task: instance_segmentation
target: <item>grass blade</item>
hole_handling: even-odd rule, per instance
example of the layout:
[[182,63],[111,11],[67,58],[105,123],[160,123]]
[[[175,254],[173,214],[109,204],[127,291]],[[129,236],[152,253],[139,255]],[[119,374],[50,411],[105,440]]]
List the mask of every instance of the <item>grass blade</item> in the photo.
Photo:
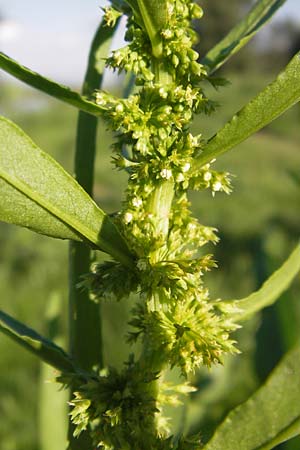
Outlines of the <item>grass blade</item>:
[[195,170],[199,168],[208,162],[231,149],[271,122],[300,100],[300,51],[293,58],[285,69],[279,74],[277,78],[243,108],[215,135],[210,139],[204,147],[203,151],[195,161],[193,166]]
[[11,75],[30,86],[39,90],[49,95],[84,111],[97,116],[101,115],[106,109],[90,100],[67,87],[57,83],[23,66],[8,56],[1,52],[0,53],[0,68]]
[[23,131],[10,121],[0,116],[0,140],[1,144],[0,153],[0,220],[27,227],[40,233],[55,237],[80,241],[87,240],[102,250],[114,256],[126,264],[130,263],[129,252],[120,234],[108,217],[93,201],[75,180],[54,160],[48,155],[40,150]]
[[293,437],[300,433],[300,379],[299,375],[300,367],[300,347],[298,346],[287,354],[271,374],[264,385],[250,397],[247,401],[231,411],[222,424],[218,427],[210,441],[204,446],[203,450],[265,450],[274,448],[276,445]]
[[49,340],[41,336],[37,332],[18,321],[2,311],[0,311],[0,329],[2,332],[33,353],[43,361],[60,371],[74,372],[75,370],[72,360],[61,348]]
[[253,38],[256,34],[271,18],[276,11],[284,4],[286,0],[258,0],[249,12],[225,37],[205,55],[201,62],[201,63],[209,67],[209,73],[212,73],[222,66],[225,62],[237,52]]

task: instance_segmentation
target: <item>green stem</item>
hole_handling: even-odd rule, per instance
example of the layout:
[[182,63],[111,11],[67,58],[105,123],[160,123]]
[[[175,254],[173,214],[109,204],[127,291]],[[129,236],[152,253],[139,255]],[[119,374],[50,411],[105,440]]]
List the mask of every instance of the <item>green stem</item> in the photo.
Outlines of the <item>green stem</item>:
[[[70,242],[69,308],[70,346],[71,355],[82,369],[91,370],[94,365],[103,366],[101,326],[99,306],[92,302],[89,297],[89,293],[85,290],[80,290],[76,287],[82,275],[90,271],[91,253],[90,247],[83,243]],[[78,116],[75,161],[75,178],[92,197],[93,191],[95,150],[96,150],[97,119],[87,113],[80,111]],[[102,22],[96,33],[90,51],[88,65],[81,94],[88,96],[101,85],[104,66],[104,61],[98,58],[108,52],[114,29],[106,27]],[[91,441],[87,432],[83,433],[77,438],[73,438],[73,428],[70,423],[69,432],[69,449],[74,450],[91,450]]]
[[[149,199],[147,207],[148,212],[153,215],[153,222],[156,228],[156,234],[162,236],[166,241],[169,230],[169,219],[174,193],[174,181],[170,180],[163,180],[157,187]],[[161,373],[164,369],[166,363],[162,355],[152,351],[148,343],[147,335],[144,338],[142,353],[139,362],[143,371],[150,372]],[[156,82],[166,85],[171,83],[172,79],[170,75],[165,69],[163,63],[156,59],[153,62],[153,66],[155,74]],[[154,381],[146,384],[145,389],[153,398],[157,398],[159,391],[159,384],[158,379]],[[150,257],[152,263],[158,262],[162,257],[160,248],[157,250],[153,251]],[[153,298],[151,307],[155,310],[160,304],[160,298]],[[155,436],[157,426],[155,416],[153,416],[153,422],[152,426],[154,431],[153,435]]]
[[[169,216],[173,198],[174,194],[174,181],[162,181],[159,185],[155,190],[150,199],[148,203],[148,212],[153,215],[153,219],[156,227],[156,234],[160,235],[166,238],[168,233],[169,227]],[[160,258],[160,252],[161,251],[157,250],[151,254],[151,258],[152,262],[157,262]]]

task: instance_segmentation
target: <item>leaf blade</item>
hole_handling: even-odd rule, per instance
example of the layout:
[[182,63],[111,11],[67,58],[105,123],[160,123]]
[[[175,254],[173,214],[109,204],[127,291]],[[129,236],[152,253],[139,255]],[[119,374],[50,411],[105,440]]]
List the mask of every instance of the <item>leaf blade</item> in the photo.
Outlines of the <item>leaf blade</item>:
[[94,102],[89,100],[85,97],[67,87],[57,83],[41,75],[18,63],[18,62],[1,52],[0,53],[0,68],[14,77],[30,86],[39,90],[49,95],[84,111],[97,116],[101,115],[106,109],[99,105]]
[[208,141],[204,147],[202,152],[195,160],[193,167],[195,171],[208,162],[231,149],[268,124],[296,103],[300,101],[300,51],[292,59],[285,69],[279,74],[277,78],[255,97],[244,107],[211,138]]
[[271,374],[264,385],[257,390],[247,401],[230,412],[223,422],[216,430],[213,436],[205,446],[203,450],[265,450],[273,448],[277,444],[293,437],[298,434],[299,430],[300,410],[300,379],[299,375],[300,347],[298,346],[286,355]]
[[240,300],[233,300],[227,301],[238,308],[240,312],[234,313],[235,320],[240,321],[247,320],[252,315],[264,308],[273,304],[288,287],[300,270],[300,242],[287,259],[265,282],[259,290]]
[[145,28],[152,44],[153,55],[158,58],[162,56],[162,39],[160,33],[163,27],[165,26],[167,18],[167,4],[166,0],[159,0],[155,2],[148,0],[137,0],[139,11],[143,20]]
[[209,73],[212,73],[222,66],[225,62],[245,45],[247,44],[250,39],[254,37],[257,32],[268,22],[276,11],[284,4],[286,0],[262,0],[256,2],[253,7],[249,12],[228,34],[207,53],[201,61],[201,63],[207,66],[209,70]]
[[130,254],[124,241],[117,229],[107,216],[96,204],[81,187],[72,176],[67,173],[55,160],[38,148],[24,132],[12,122],[0,116],[0,220],[29,228],[39,233],[58,238],[89,242],[127,264],[130,264]]
[[0,331],[1,331],[19,344],[37,356],[43,361],[60,371],[74,372],[75,368],[71,358],[65,353],[63,349],[58,346],[51,341],[43,337],[33,330],[2,311],[0,311]]

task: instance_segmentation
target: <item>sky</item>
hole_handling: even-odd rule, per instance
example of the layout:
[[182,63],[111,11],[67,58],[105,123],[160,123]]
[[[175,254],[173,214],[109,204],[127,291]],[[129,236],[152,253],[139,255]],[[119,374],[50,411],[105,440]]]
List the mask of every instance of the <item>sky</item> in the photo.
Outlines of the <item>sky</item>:
[[[101,8],[107,4],[104,0],[53,0],[49,1],[33,0],[0,0],[0,15],[3,19],[0,23],[0,50],[17,60],[24,65],[36,71],[61,83],[79,85],[84,75],[88,49],[94,33],[101,18]],[[300,0],[287,0],[286,4],[276,14],[277,20],[289,17],[297,21],[300,29]],[[120,42],[120,38],[113,44],[117,46]]]

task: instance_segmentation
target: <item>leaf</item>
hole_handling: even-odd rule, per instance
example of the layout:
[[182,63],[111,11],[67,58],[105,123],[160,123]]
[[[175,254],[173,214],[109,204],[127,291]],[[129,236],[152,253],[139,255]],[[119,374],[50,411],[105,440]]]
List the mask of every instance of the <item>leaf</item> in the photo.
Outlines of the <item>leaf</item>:
[[81,241],[86,240],[95,245],[100,249],[110,254],[125,264],[131,264],[130,254],[128,249],[117,229],[107,216],[95,203],[74,179],[52,158],[37,147],[23,131],[10,121],[0,116],[0,220],[29,228],[39,233],[58,238]]
[[281,267],[271,275],[258,291],[255,292],[243,299],[239,300],[233,300],[227,301],[238,308],[240,311],[234,314],[234,320],[241,321],[248,319],[252,315],[264,308],[273,304],[288,287],[300,270],[300,244],[298,244],[287,260],[283,263]]
[[154,2],[151,0],[136,0],[139,8],[139,11],[143,20],[145,28],[151,41],[153,54],[157,58],[162,57],[162,43],[161,32],[162,28],[166,25],[167,19],[167,0],[158,0]]
[[26,84],[62,101],[91,114],[97,116],[102,115],[105,110],[103,106],[98,105],[94,102],[89,100],[78,93],[65,86],[59,84],[19,64],[19,63],[0,51],[0,68],[21,81],[25,82]]
[[277,117],[300,100],[300,51],[293,58],[285,69],[279,74],[277,78],[243,108],[215,135],[210,139],[204,147],[202,153],[195,160],[193,168],[198,169],[202,166],[216,157],[226,152],[271,122]]
[[0,311],[0,330],[5,334],[40,358],[43,361],[60,371],[74,372],[75,368],[71,359],[62,349],[51,341],[43,337],[33,330],[2,311]]
[[252,9],[249,12],[221,41],[208,52],[202,60],[201,63],[209,67],[209,73],[212,73],[220,67],[232,56],[248,43],[249,40],[254,37],[257,32],[266,24],[277,10],[284,4],[286,0],[261,0],[256,2]]
[[271,374],[264,385],[260,388],[245,402],[230,412],[223,422],[216,430],[210,441],[204,446],[203,450],[265,450],[274,448],[276,445],[289,439],[300,433],[300,347],[298,346],[286,355]]

